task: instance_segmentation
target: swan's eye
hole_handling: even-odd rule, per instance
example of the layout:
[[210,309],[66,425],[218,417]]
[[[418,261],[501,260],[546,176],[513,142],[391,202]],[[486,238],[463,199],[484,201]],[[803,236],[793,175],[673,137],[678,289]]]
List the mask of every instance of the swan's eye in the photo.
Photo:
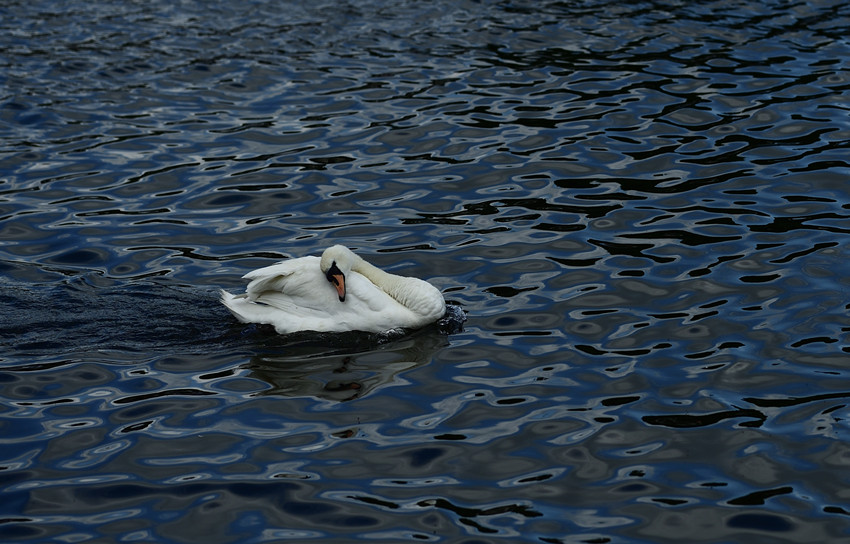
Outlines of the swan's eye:
[[343,275],[341,271],[338,267],[335,261],[334,261],[326,273],[326,279],[332,283],[336,286],[340,286],[340,281],[339,277]]

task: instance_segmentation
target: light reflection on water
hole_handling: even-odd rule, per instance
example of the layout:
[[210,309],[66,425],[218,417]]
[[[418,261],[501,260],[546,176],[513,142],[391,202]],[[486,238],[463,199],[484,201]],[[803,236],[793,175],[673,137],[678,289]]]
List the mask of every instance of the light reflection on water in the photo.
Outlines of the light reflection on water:
[[[292,540],[584,542],[824,542],[847,537],[847,396],[847,178],[847,7],[838,1],[805,4],[612,5],[594,2],[281,5],[118,3],[57,12],[35,2],[8,5],[1,42],[6,55],[0,113],[0,270],[0,381],[3,385],[0,533],[4,541],[83,540],[254,542]],[[217,288],[239,288],[242,273],[277,260],[317,253],[332,243],[346,243],[383,268],[429,279],[469,314],[462,331],[433,327],[410,335],[280,338],[260,328],[237,325],[217,302]]]

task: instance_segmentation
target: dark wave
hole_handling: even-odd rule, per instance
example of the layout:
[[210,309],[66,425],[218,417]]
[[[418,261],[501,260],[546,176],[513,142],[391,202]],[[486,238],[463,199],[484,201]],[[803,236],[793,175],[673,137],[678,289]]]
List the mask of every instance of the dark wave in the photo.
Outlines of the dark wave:
[[[703,540],[839,540],[846,536],[848,514],[839,475],[846,466],[848,315],[847,287],[848,187],[848,4],[840,1],[778,2],[439,1],[435,2],[116,2],[54,4],[10,1],[0,7],[0,421],[4,445],[0,459],[0,539],[7,541],[410,541],[694,541],[694,526]],[[266,328],[237,324],[217,300],[218,288],[238,288],[249,269],[318,252],[332,243],[346,243],[381,268],[430,280],[455,304],[444,322],[412,334],[280,337]]]

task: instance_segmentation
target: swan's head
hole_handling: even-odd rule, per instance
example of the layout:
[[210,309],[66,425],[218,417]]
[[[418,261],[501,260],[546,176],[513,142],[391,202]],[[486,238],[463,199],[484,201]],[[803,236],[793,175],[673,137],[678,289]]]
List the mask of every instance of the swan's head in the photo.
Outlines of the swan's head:
[[336,288],[340,302],[344,302],[346,294],[345,280],[347,275],[351,270],[357,258],[357,257],[352,251],[345,247],[340,245],[335,245],[325,250],[322,255],[320,263],[321,272],[325,274],[327,280]]

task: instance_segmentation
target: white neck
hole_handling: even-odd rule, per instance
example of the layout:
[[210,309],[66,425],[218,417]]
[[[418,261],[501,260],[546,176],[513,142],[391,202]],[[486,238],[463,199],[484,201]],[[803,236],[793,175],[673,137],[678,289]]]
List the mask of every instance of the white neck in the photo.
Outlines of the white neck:
[[351,269],[361,274],[393,298],[403,303],[400,299],[398,292],[407,278],[386,272],[375,266],[369,263],[360,257],[355,255],[355,259]]
[[442,295],[433,285],[417,278],[405,277],[388,273],[374,266],[357,256],[351,268],[361,274],[391,297],[414,313],[423,316],[430,316],[436,319],[446,310]]

